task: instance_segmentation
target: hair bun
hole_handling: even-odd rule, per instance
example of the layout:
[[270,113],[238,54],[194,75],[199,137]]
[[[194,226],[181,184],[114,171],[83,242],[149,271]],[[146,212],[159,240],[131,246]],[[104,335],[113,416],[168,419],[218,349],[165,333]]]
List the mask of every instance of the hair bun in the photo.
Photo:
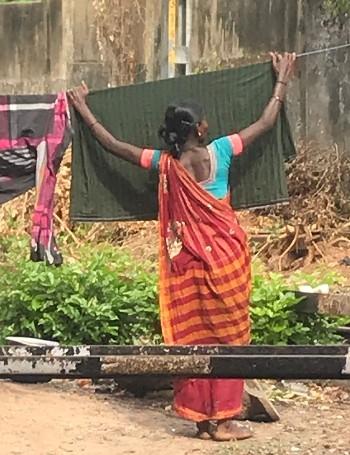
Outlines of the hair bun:
[[174,144],[176,144],[177,143],[179,139],[178,135],[175,131],[167,132],[168,136],[169,143]]
[[175,144],[178,140],[178,133],[175,131],[169,131],[169,129],[164,125],[162,125],[159,129],[158,135],[164,140],[167,145],[171,145]]
[[187,141],[191,133],[196,130],[196,125],[202,121],[204,116],[203,109],[198,105],[194,103],[181,103],[177,104],[173,104],[169,105],[166,111],[164,124],[159,129],[159,135],[164,141],[169,148],[169,150],[175,158],[179,158],[181,146]]

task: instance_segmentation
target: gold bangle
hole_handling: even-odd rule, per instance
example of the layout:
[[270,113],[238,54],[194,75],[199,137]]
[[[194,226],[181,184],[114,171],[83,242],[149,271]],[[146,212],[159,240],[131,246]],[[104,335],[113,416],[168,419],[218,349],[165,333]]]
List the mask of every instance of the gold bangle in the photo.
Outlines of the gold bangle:
[[283,104],[283,100],[278,96],[277,95],[273,95],[273,97],[272,98],[276,100],[280,103]]
[[96,120],[96,121],[93,122],[89,125],[88,126],[89,129],[92,129],[95,125],[99,123],[100,122]]

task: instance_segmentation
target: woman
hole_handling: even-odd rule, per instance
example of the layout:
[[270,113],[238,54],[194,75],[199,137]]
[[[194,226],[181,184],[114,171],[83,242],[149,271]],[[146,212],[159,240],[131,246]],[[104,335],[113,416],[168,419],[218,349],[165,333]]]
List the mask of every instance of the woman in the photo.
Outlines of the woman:
[[[167,152],[139,148],[116,139],[100,124],[86,104],[87,88],[85,84],[69,92],[70,101],[82,117],[102,146],[119,157],[148,169],[155,168],[159,170],[160,178],[159,190],[160,250],[160,305],[163,336],[166,344],[221,344],[244,345],[250,343],[249,300],[251,283],[250,276],[250,260],[245,233],[239,225],[236,216],[229,203],[228,179],[230,166],[233,156],[240,155],[247,146],[274,126],[286,93],[286,89],[293,72],[296,58],[295,54],[280,54],[272,53],[272,63],[277,75],[277,80],[272,97],[259,120],[237,134],[220,138],[206,146],[208,126],[201,106],[191,103],[182,103],[169,106],[165,115],[165,121],[159,132],[167,146]],[[251,436],[251,431],[233,420],[241,411],[244,382],[239,379],[187,379],[177,381],[174,388],[175,395],[174,406],[178,414],[197,423],[199,438],[222,441],[246,439]]]

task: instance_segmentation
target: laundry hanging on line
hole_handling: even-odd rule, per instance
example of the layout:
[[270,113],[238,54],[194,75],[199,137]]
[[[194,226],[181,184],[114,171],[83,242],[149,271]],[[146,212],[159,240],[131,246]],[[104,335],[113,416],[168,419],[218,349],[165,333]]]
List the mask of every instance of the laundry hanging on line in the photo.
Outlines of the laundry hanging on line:
[[61,265],[62,257],[57,247],[53,231],[54,194],[56,182],[56,175],[65,150],[71,141],[71,132],[68,105],[65,92],[53,95],[40,95],[0,96],[0,205],[24,193],[35,186],[36,190],[36,200],[32,216],[31,249],[30,256],[33,261],[44,261],[49,264]]
[[[100,122],[114,135],[124,141],[147,148],[163,148],[157,133],[158,129],[163,120],[167,105],[175,100],[193,99],[204,105],[209,123],[211,139],[241,130],[254,122],[259,118],[272,95],[275,79],[270,62],[237,68],[97,91],[89,94],[88,104]],[[71,217],[77,221],[140,220],[157,219],[157,174],[143,170],[104,151],[78,114],[74,118],[71,206]],[[288,196],[284,163],[296,154],[286,113],[283,107],[275,128],[259,139],[238,159],[234,159],[230,180],[233,207],[238,208],[260,207],[288,201]]]

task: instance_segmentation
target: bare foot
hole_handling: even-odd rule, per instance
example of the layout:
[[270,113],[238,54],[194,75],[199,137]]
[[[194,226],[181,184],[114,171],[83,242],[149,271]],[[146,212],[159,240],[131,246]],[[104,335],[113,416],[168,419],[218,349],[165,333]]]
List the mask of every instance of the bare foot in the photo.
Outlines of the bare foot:
[[198,422],[197,425],[198,432],[197,433],[197,437],[203,440],[210,440],[211,438],[211,434],[213,430],[212,425],[210,421],[204,421],[202,422]]
[[216,441],[223,441],[242,440],[250,438],[253,434],[251,429],[245,425],[239,422],[235,422],[231,420],[227,420],[223,421],[219,421],[217,427],[216,431],[212,434],[212,438]]

